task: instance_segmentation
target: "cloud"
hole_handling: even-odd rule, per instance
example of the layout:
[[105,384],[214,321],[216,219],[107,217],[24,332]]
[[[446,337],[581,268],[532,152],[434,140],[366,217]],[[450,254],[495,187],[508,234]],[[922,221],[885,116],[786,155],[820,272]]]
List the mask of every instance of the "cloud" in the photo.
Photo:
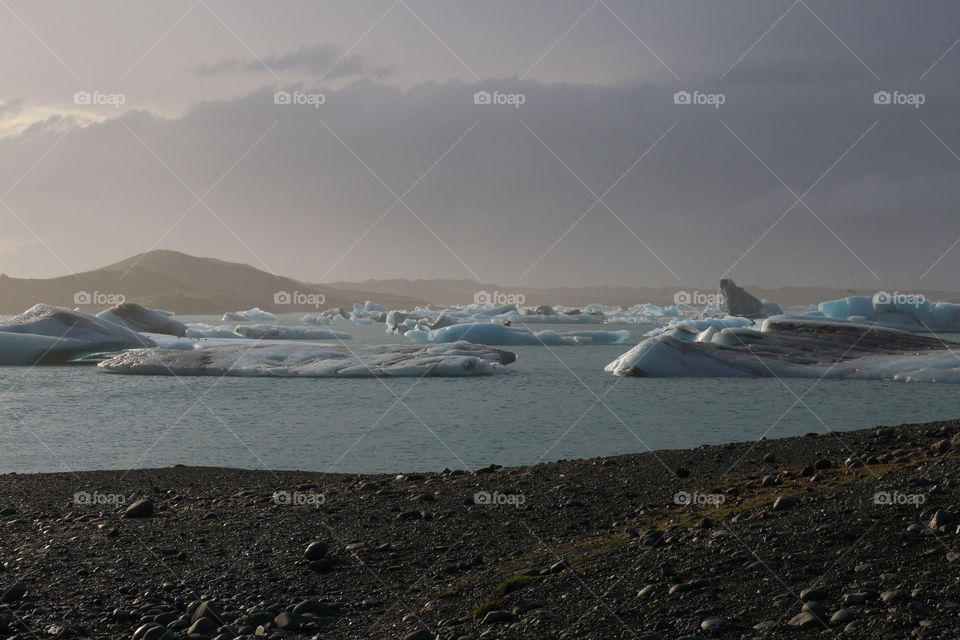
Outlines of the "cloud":
[[346,56],[336,46],[328,45],[303,46],[292,52],[277,56],[267,56],[259,60],[234,58],[222,59],[214,63],[196,66],[194,70],[197,75],[206,76],[233,73],[263,73],[287,71],[302,71],[312,76],[332,79],[353,76],[383,77],[389,74],[392,69],[386,68],[371,69],[364,57],[357,55]]

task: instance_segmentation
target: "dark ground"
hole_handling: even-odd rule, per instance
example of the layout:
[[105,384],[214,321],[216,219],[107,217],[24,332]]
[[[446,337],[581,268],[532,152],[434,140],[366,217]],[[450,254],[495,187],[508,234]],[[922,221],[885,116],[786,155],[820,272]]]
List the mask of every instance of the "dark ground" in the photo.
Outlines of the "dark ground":
[[[509,468],[392,477],[188,468],[0,476],[0,638],[181,638],[248,637],[287,638],[618,638],[960,638],[960,456],[960,420],[934,423]],[[156,510],[148,517],[123,517],[125,509],[139,498],[151,498]],[[486,491],[502,504],[475,504],[475,493]],[[275,491],[289,497],[300,505],[276,504]],[[799,617],[805,600],[811,614]]]

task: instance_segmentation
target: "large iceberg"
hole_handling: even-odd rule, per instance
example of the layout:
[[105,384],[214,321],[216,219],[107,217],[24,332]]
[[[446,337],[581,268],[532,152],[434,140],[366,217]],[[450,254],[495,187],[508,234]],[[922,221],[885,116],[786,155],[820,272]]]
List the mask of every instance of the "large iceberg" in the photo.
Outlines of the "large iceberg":
[[55,364],[80,360],[88,356],[131,348],[152,347],[154,342],[124,326],[75,310],[44,304],[38,304],[0,326],[0,365]]
[[466,341],[474,344],[515,346],[520,345],[540,345],[553,346],[587,344],[622,344],[630,335],[629,331],[583,331],[561,332],[547,330],[534,333],[527,328],[508,326],[492,322],[480,322],[474,323],[458,324],[430,331],[416,330],[408,331],[405,335],[415,343],[424,344],[433,344]]
[[818,308],[824,317],[863,322],[874,322],[885,326],[920,332],[960,332],[960,304],[945,302],[931,302],[919,294],[907,294],[881,292],[871,297],[865,296],[853,296],[819,303]]
[[694,327],[681,326],[644,341],[606,366],[605,370],[616,375],[650,377],[775,377],[960,382],[960,357],[952,350],[960,348],[960,344],[889,328],[846,322],[834,322],[808,317],[779,316],[765,320],[758,330],[747,327],[709,328],[699,331]]
[[383,377],[464,376],[487,375],[503,372],[505,366],[516,360],[516,355],[511,352],[465,343],[440,346],[391,345],[347,347],[298,344],[262,344],[190,350],[146,349],[127,351],[99,364],[99,368],[111,373],[150,375],[204,376],[323,377]]
[[126,327],[134,331],[167,334],[177,336],[186,336],[187,326],[172,317],[172,312],[152,309],[133,303],[125,302],[110,309],[100,312],[97,317]]
[[762,318],[783,313],[782,309],[774,302],[759,299],[740,287],[731,279],[724,278],[719,281],[718,296],[721,310],[732,316],[738,316],[750,318]]

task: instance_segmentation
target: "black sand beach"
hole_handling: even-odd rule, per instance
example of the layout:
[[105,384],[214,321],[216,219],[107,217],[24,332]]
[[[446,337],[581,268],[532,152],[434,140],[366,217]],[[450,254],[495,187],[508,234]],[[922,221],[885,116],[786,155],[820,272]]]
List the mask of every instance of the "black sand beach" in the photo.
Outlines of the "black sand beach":
[[19,638],[408,638],[806,638],[956,638],[960,627],[960,481],[960,420],[940,422],[536,465],[414,475],[373,476],[179,467],[162,469],[0,476],[0,637]]

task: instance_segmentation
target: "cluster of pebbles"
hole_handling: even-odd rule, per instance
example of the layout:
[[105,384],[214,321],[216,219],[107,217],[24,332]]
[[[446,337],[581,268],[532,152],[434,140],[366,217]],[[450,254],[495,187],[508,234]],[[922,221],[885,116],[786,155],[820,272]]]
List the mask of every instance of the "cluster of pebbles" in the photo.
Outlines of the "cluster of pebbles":
[[960,625],[960,420],[583,460],[551,462],[533,466],[374,476],[177,467],[165,469],[0,476],[0,638],[130,638],[137,640],[284,638],[433,640],[558,638],[565,639],[798,638],[802,637],[956,639]]

